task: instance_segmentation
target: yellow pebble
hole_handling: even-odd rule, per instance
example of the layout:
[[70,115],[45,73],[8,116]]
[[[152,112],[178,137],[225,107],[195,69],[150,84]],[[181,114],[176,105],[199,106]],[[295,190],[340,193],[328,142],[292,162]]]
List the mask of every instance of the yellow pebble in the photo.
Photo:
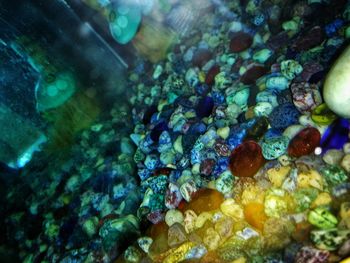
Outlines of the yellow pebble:
[[191,242],[187,242],[181,245],[177,248],[171,251],[171,253],[164,259],[163,263],[175,263],[180,262],[184,260],[187,252],[195,246],[195,244]]
[[350,263],[350,257],[349,257],[345,259],[340,262],[341,263]]
[[283,182],[289,173],[291,169],[291,167],[289,166],[282,166],[284,167],[276,168],[272,168],[267,171],[267,175],[274,187],[281,187]]
[[311,208],[314,208],[320,206],[327,205],[331,203],[332,199],[329,193],[325,192],[323,192],[319,194],[316,199],[315,199],[311,205]]
[[197,229],[202,227],[208,219],[210,222],[212,218],[212,214],[208,212],[202,212],[195,220],[195,226]]
[[229,135],[230,129],[227,125],[226,127],[219,128],[217,131],[217,133],[221,138],[226,139]]
[[241,202],[243,205],[247,205],[247,204],[252,202],[259,203],[264,203],[265,194],[265,190],[264,192],[263,189],[257,186],[252,185],[246,188],[245,189],[242,194],[242,198]]
[[198,77],[200,82],[203,83],[205,82],[205,77],[206,79],[205,73],[202,71],[200,71]]
[[300,188],[304,188],[313,187],[322,191],[323,189],[323,179],[321,175],[316,171],[315,170],[311,170],[311,171],[299,173],[298,176],[297,181],[299,189]]
[[242,257],[241,257],[237,259],[233,261],[231,262],[233,263],[246,263],[246,258]]
[[234,199],[230,198],[228,199],[226,199],[220,206],[221,211],[227,216],[228,216],[238,221],[244,218],[244,215],[242,207],[238,204],[236,203]]

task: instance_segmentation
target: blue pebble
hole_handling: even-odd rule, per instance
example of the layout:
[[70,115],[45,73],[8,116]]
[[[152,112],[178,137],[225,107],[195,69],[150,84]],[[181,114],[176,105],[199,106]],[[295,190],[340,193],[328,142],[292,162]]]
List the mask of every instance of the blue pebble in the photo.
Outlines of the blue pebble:
[[154,154],[151,154],[147,156],[144,162],[145,166],[150,170],[152,170],[156,168],[158,166],[159,162],[158,156]]
[[196,107],[196,113],[199,118],[209,117],[211,115],[214,105],[214,101],[212,97],[207,96],[201,99],[200,99]]
[[212,92],[212,97],[214,101],[215,106],[216,105],[220,105],[224,103],[225,101],[225,97],[222,93],[218,92]]
[[342,149],[344,144],[350,141],[348,136],[350,132],[350,124],[348,120],[346,119],[341,118],[336,120],[327,128],[321,139],[321,145],[322,151],[324,154],[327,150],[332,149]]
[[150,177],[152,173],[150,170],[146,169],[138,169],[138,176],[140,177],[141,181],[144,181]]
[[200,152],[194,149],[192,149],[191,152],[191,164],[193,165],[197,163],[200,163],[201,161],[201,156]]
[[271,129],[268,129],[264,135],[264,139],[266,139],[264,140],[274,138],[282,135],[282,132],[278,130],[270,128]]
[[325,31],[328,37],[331,37],[335,35],[340,28],[344,25],[344,21],[341,19],[337,19],[335,20],[331,23],[326,25],[325,27]]
[[269,122],[272,128],[278,130],[282,131],[288,127],[296,123],[297,125],[300,114],[299,112],[293,104],[289,103],[285,103],[276,107],[269,116]]
[[205,96],[209,91],[209,86],[206,84],[199,83],[201,84],[197,84],[195,87],[195,91],[198,95],[203,96]]

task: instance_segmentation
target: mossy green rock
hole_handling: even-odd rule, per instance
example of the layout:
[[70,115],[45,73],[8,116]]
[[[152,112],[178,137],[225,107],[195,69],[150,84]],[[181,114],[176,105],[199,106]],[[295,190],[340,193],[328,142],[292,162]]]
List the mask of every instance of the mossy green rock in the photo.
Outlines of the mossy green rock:
[[308,219],[309,223],[310,223],[315,226],[322,229],[329,229],[333,228],[337,226],[338,222],[337,218],[328,210],[327,209],[322,207],[319,207],[309,212]]
[[322,230],[315,230],[311,232],[310,238],[317,248],[326,250],[331,251],[337,250],[346,240],[350,238],[350,230],[342,230],[338,229],[334,228],[336,229]]
[[329,185],[334,186],[342,183],[348,180],[348,177],[345,171],[340,167],[336,165],[328,165],[324,168],[320,170],[321,173],[324,177]]

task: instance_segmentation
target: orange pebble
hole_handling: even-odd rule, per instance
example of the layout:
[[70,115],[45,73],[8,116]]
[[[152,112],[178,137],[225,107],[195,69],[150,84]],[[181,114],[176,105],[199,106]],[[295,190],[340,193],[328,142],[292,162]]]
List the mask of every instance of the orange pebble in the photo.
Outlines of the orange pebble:
[[245,220],[252,226],[257,229],[261,231],[263,230],[264,224],[267,218],[267,217],[264,211],[264,205],[260,203],[259,203],[251,202],[253,203],[248,203],[244,208],[244,212]]

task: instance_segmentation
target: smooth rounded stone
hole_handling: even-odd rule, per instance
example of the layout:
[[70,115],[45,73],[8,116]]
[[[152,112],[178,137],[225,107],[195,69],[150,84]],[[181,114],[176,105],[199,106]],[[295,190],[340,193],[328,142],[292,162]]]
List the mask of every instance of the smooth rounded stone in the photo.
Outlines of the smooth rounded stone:
[[317,129],[312,127],[308,127],[300,131],[290,142],[288,148],[288,154],[293,157],[299,157],[304,155],[308,155],[314,152],[315,148],[319,146],[320,144],[321,137],[320,133]]
[[265,48],[266,49],[262,49],[254,53],[253,58],[253,60],[259,63],[264,63],[272,56],[273,52],[269,49]]
[[319,125],[330,125],[333,121],[337,119],[337,115],[336,115],[328,108],[327,104],[323,103],[314,108],[312,112],[311,117],[314,122]]
[[239,32],[233,33],[230,37],[230,51],[236,53],[241,52],[247,49],[252,45],[253,41],[253,39],[250,34],[241,31]]
[[184,220],[184,217],[181,211],[175,209],[171,209],[167,211],[165,217],[165,221],[166,223],[169,227],[176,223],[182,224]]
[[223,194],[219,192],[216,190],[207,188],[203,188],[199,190],[192,196],[191,202],[184,204],[184,207],[181,208],[182,211],[191,210],[192,210],[198,215],[202,213],[202,212],[206,212],[218,209],[223,201],[224,199]]
[[337,218],[328,210],[324,208],[320,207],[317,208],[309,212],[308,217],[308,219],[309,223],[319,228],[324,229],[329,229],[334,228],[337,226],[338,222]]
[[346,229],[345,230],[341,230],[336,228],[332,229],[320,230],[315,230],[311,231],[310,236],[311,241],[312,241],[317,248],[330,251],[334,251],[340,248],[340,247],[344,242],[350,238],[350,230]]
[[324,38],[323,30],[320,26],[316,26],[310,29],[311,30],[306,31],[297,38],[295,42],[292,46],[297,52],[306,51],[312,48],[317,46],[323,42]]
[[310,112],[322,103],[322,98],[317,86],[318,85],[312,84],[310,85],[309,83],[305,82],[301,82],[297,83],[293,83],[291,86],[291,90],[292,94],[293,102],[296,107],[301,113],[305,113]]
[[260,203],[254,202],[252,202],[245,205],[244,210],[244,217],[247,222],[252,226],[257,229],[261,231],[263,231],[265,221],[267,220],[267,217],[264,210],[264,205]]
[[266,88],[269,90],[275,90],[279,91],[287,89],[289,86],[289,81],[285,76],[281,75],[279,76],[271,76],[267,78],[266,83]]
[[219,65],[215,65],[211,67],[207,73],[205,79],[205,83],[209,86],[211,86],[215,84],[215,78],[220,72],[220,67]]
[[293,262],[298,263],[313,262],[324,263],[328,262],[328,257],[329,259],[330,254],[328,251],[322,250],[317,249],[311,246],[303,246],[298,252],[296,255],[295,261]]
[[230,76],[224,71],[221,72],[215,76],[215,82],[214,89],[223,90],[224,90],[231,86],[232,85],[232,81]]
[[345,118],[350,118],[350,90],[348,84],[350,81],[350,74],[347,73],[350,71],[350,47],[347,47],[345,51],[344,51],[333,65],[326,78],[324,83],[323,92],[323,96],[326,103],[329,108],[338,115]]
[[340,184],[347,181],[348,179],[348,177],[345,171],[340,167],[336,165],[328,165],[320,170],[321,173],[326,180],[328,184],[329,184],[332,186]]
[[232,119],[237,119],[239,115],[242,111],[242,110],[237,104],[233,103],[231,104],[229,104],[225,111],[227,118]]
[[321,147],[324,152],[328,150],[329,149],[342,149],[344,145],[345,144],[349,142],[350,124],[348,120],[346,119],[341,118],[336,120],[331,124],[331,125],[327,127],[326,131],[323,134],[321,140]]
[[209,117],[211,114],[213,110],[214,104],[213,98],[208,96],[199,100],[199,101],[196,107],[196,115],[200,118]]
[[283,135],[289,138],[290,139],[294,138],[299,132],[305,128],[303,125],[295,124],[297,125],[292,125],[288,127],[288,128],[284,130]]
[[84,222],[82,227],[84,232],[90,237],[92,237],[97,233],[98,229],[99,219],[96,217],[91,217]]
[[208,61],[212,59],[213,55],[211,51],[207,49],[202,48],[195,51],[195,52],[192,59],[192,64],[195,66],[200,68],[205,65]]
[[245,72],[243,74],[240,79],[243,84],[250,85],[255,84],[256,80],[260,78],[262,76],[266,74],[268,70],[263,65],[255,63],[251,63],[253,64],[248,65]]
[[258,93],[256,97],[256,101],[257,103],[262,102],[267,102],[271,104],[274,109],[277,105],[278,107],[277,96],[273,92],[264,90]]
[[349,173],[350,171],[350,154],[346,154],[341,161],[340,166],[341,164],[341,166],[345,171]]
[[298,124],[299,120],[299,116],[300,114],[293,104],[289,103],[285,103],[285,104],[280,105],[275,108],[274,109],[269,116],[269,122],[272,128],[276,129],[277,130],[283,130],[294,124]]
[[224,126],[226,127],[218,128],[217,131],[218,136],[219,136],[223,139],[225,140],[228,137],[230,132],[230,128],[228,126]]
[[275,137],[267,139],[265,139],[262,143],[262,153],[265,159],[270,160],[276,159],[285,153],[288,147],[289,142],[289,138],[284,136],[278,136],[280,137]]
[[260,117],[265,116],[265,117],[269,116],[269,115],[273,110],[273,106],[268,102],[258,102],[254,107],[254,112],[255,116]]
[[251,141],[244,142],[234,149],[230,157],[230,161],[229,165],[231,172],[234,176],[243,177],[252,177],[255,175],[265,162],[264,158],[262,154],[262,150],[260,146],[255,141]]
[[225,195],[227,195],[231,193],[233,189],[234,185],[235,178],[234,177],[229,171],[226,171],[222,173],[215,182],[215,188],[220,192]]
[[343,158],[344,154],[343,151],[334,149],[330,149],[332,150],[328,150],[323,156],[323,158],[324,162],[330,165],[336,165],[340,163]]

